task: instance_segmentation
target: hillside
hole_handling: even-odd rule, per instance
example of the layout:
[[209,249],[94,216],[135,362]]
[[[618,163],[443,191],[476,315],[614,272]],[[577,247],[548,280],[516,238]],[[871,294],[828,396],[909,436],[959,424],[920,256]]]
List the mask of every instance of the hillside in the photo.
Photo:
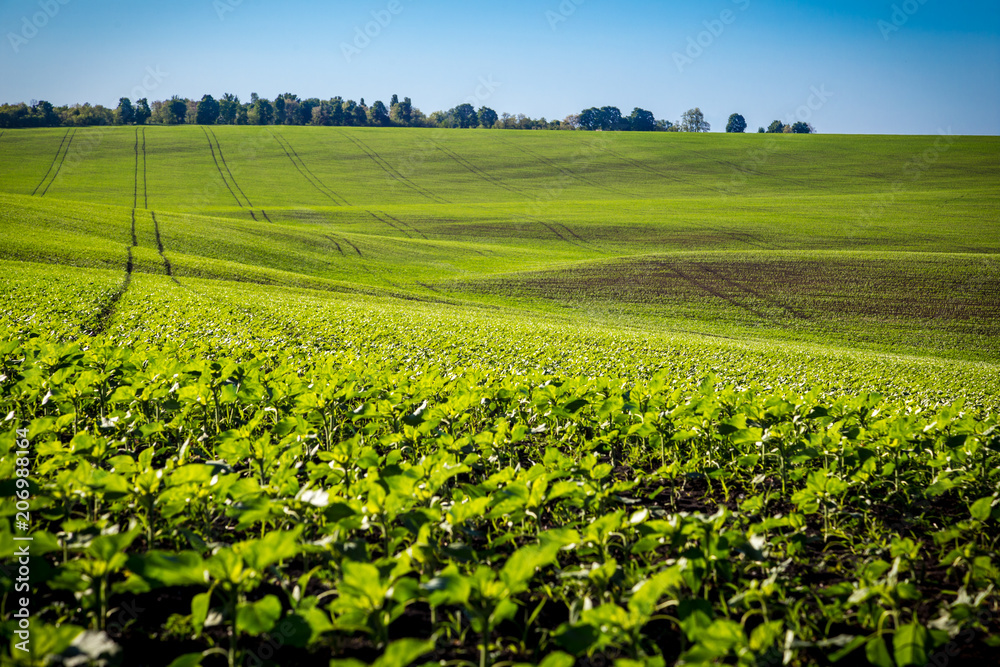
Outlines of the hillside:
[[[996,664],[1000,656],[1000,218],[1000,140],[976,138],[489,132],[264,127],[153,127],[0,132],[0,515],[0,590],[9,610],[30,615],[31,647],[21,652],[16,619],[0,620],[0,665],[94,664],[145,667],[321,666],[325,667],[745,665],[924,667],[931,664]],[[25,547],[31,598],[15,596],[15,560]]]
[[5,237],[0,259],[124,269],[130,244],[135,272],[197,277],[327,289],[362,289],[555,313],[580,321],[664,332],[695,332],[753,340],[813,342],[840,348],[989,361],[1000,361],[1000,327],[999,140],[970,138],[558,133],[319,128],[151,127],[8,131],[0,139],[0,227]]

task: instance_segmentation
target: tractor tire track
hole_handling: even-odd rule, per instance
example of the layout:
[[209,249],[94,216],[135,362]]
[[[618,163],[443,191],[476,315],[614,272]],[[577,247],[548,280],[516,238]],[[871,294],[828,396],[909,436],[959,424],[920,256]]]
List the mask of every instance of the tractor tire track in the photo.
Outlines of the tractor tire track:
[[605,190],[612,193],[632,198],[640,198],[637,195],[625,192],[612,187],[599,184],[583,175],[562,167],[552,159],[519,145],[516,141],[505,140],[505,143],[517,149],[531,157],[551,167],[566,177],[580,182],[589,187]]
[[77,130],[74,128],[71,133],[57,165],[52,177],[40,194],[43,198],[47,193],[51,186],[57,178],[64,164]]
[[263,216],[268,222],[273,224],[273,222],[266,213],[262,208],[260,212]]
[[138,189],[139,179],[138,175],[139,171],[139,129],[136,128],[135,133],[134,156],[134,177],[132,217],[133,221],[133,239],[134,237],[135,215],[135,209],[137,208],[138,196]]
[[356,145],[361,150],[371,159],[391,178],[405,185],[419,194],[437,203],[447,204],[449,201],[435,194],[416,184],[399,172],[361,140],[345,132],[341,132],[340,134]]
[[740,302],[730,296],[726,295],[707,284],[689,275],[675,266],[668,264],[665,267],[683,280],[703,291],[725,301],[733,306],[747,311],[764,320],[772,320],[769,316],[762,312],[751,306]]
[[352,247],[355,251],[359,257],[364,257],[363,253],[360,250],[355,244],[345,238],[344,240],[346,244]]
[[232,183],[247,203],[248,208],[252,209],[253,207],[252,203],[241,188],[234,176],[225,158],[216,134],[213,129],[208,131],[214,141],[219,153],[219,157],[229,176]]
[[517,188],[506,183],[485,171],[477,167],[472,163],[451,150],[446,148],[440,144],[433,142],[435,146],[447,156],[471,173],[493,185],[499,187],[522,197],[530,199],[534,199],[532,196]]
[[142,154],[143,170],[142,168],[143,178],[144,208],[148,210],[148,188],[147,165],[146,131],[146,127],[142,127]]
[[150,211],[150,213],[154,226],[155,237],[159,254],[163,262],[166,274],[176,285],[182,285],[175,276],[174,277],[172,266],[169,260],[165,255],[165,250],[161,235],[160,228],[155,212]]
[[304,178],[316,189],[322,194],[339,206],[348,206],[350,205],[345,198],[327,186],[311,171],[288,141],[286,138],[272,131],[272,134],[283,150],[288,158]]
[[408,238],[413,238],[412,234],[403,228],[383,218],[377,214],[367,209],[366,212],[380,222],[389,226],[395,230],[400,232]]
[[206,129],[202,127],[204,133],[208,141],[213,160],[220,176],[230,193],[237,202],[240,208],[244,208],[243,204],[230,185],[223,172],[215,153],[215,149]]
[[71,129],[67,129],[63,136],[60,144],[54,157],[52,162],[40,182],[32,192],[32,197],[36,194],[39,188],[44,184],[59,158],[59,156],[62,151],[64,145],[72,130]]
[[586,243],[586,240],[581,237],[577,234],[570,228],[566,225],[562,223],[554,223],[566,230],[569,234],[583,243]]
[[324,239],[325,238],[332,243],[333,243],[339,253],[344,257],[344,253],[340,244],[334,239],[328,235],[324,235]]
[[759,299],[770,306],[784,310],[797,319],[810,319],[808,315],[798,309],[787,305],[771,297],[764,295],[757,291],[751,288],[734,281],[723,274],[706,266],[700,266],[702,270],[716,277],[722,282],[727,285]]
[[388,214],[383,212],[382,215],[394,221],[400,225],[407,227],[411,229],[418,234],[424,239],[429,240],[427,236],[420,230],[410,223],[406,223]]

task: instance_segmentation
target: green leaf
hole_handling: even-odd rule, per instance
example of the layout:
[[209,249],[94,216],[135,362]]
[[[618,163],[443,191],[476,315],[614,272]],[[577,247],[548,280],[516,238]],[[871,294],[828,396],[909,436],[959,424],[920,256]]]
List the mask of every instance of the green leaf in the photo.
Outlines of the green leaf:
[[868,661],[876,667],[895,667],[884,640],[881,636],[877,636],[870,639],[866,645],[865,651]]
[[195,627],[196,632],[196,636],[200,636],[207,618],[211,597],[211,591],[210,591],[193,596],[191,605],[192,613],[192,621]]
[[275,595],[267,595],[262,600],[241,606],[237,611],[236,625],[238,630],[254,636],[270,631],[281,616],[282,608],[280,601]]
[[200,667],[203,657],[202,653],[190,653],[181,656],[172,661],[167,667]]
[[545,566],[555,561],[559,548],[557,543],[549,542],[538,545],[530,545],[517,550],[507,561],[500,573],[500,577],[506,584],[511,594],[517,594],[527,589],[527,584],[534,575],[536,570]]
[[186,551],[178,553],[163,552],[153,550],[142,555],[130,558],[127,567],[155,587],[165,587],[195,585],[206,585],[208,579],[206,575],[206,566],[199,554],[192,551]]
[[[407,667],[425,654],[434,650],[435,646],[433,641],[426,641],[414,639],[403,639],[392,643],[385,650],[383,654],[372,663],[371,667]],[[330,667],[365,667],[364,663],[354,659],[335,659],[330,661]]]
[[575,659],[566,653],[557,651],[546,656],[538,665],[538,667],[572,667],[575,663]]
[[893,640],[895,659],[898,667],[924,667],[927,663],[927,656],[925,648],[928,640],[927,630],[920,624],[914,622],[898,628]]
[[293,558],[300,552],[299,538],[305,526],[300,524],[290,531],[276,531],[269,533],[263,538],[249,542],[242,554],[247,565],[259,572],[275,563]]
[[990,496],[979,499],[971,506],[970,511],[972,518],[982,522],[989,520],[994,500],[994,496]]

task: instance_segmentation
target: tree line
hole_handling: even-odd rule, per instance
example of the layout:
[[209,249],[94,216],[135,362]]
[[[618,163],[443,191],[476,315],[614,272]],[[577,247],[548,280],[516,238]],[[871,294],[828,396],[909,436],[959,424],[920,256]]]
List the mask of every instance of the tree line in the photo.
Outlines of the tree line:
[[[466,102],[447,111],[436,111],[426,115],[414,106],[410,98],[393,95],[388,104],[379,100],[368,106],[362,97],[359,102],[337,96],[325,101],[315,98],[302,99],[291,93],[282,94],[272,100],[253,93],[246,103],[236,95],[227,93],[217,99],[207,94],[197,101],[176,96],[151,103],[145,98],[135,100],[121,98],[116,109],[90,104],[56,107],[45,101],[34,101],[30,104],[0,105],[0,128],[69,127],[104,125],[175,125],[186,124],[209,125],[284,125],[457,128],[544,130],[707,132],[711,129],[699,107],[689,110],[676,122],[656,119],[652,112],[636,107],[630,115],[624,115],[617,106],[593,107],[560,120],[533,119],[523,114],[498,113],[485,105],[478,109]],[[747,124],[740,114],[732,114],[726,132],[744,132]],[[776,120],[767,131],[798,132],[803,128],[786,130],[784,125]],[[805,126],[811,133],[812,127],[797,122],[793,127]]]

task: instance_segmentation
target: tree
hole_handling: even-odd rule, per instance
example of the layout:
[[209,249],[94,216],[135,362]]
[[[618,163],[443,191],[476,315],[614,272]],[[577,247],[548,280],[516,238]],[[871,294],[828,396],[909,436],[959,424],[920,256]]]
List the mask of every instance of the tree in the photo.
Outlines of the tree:
[[710,124],[704,120],[704,116],[699,107],[687,111],[682,115],[680,131],[685,132],[709,132],[711,128]]
[[810,124],[803,122],[795,122],[792,127],[792,132],[798,134],[811,134],[815,132],[814,128]]
[[369,110],[368,116],[371,124],[377,126],[386,126],[390,124],[390,119],[388,110],[384,103],[381,100],[377,100]]
[[475,127],[479,124],[478,116],[474,107],[471,104],[465,103],[453,108],[449,113],[459,128],[465,129]]
[[134,120],[137,125],[145,125],[152,114],[147,98],[142,98],[137,100],[134,111]]
[[582,111],[579,117],[579,126],[583,128],[584,130],[593,131],[601,129],[602,116],[600,109],[594,108],[590,108]]
[[601,117],[601,129],[608,131],[616,131],[621,129],[625,126],[625,122],[619,108],[611,106],[606,106],[600,109]]
[[345,123],[345,115],[342,101],[338,99],[333,102],[330,119],[331,124],[335,126],[343,126]]
[[493,128],[499,119],[497,112],[491,108],[483,106],[479,111],[478,114],[479,125],[488,129]]
[[238,97],[226,92],[218,102],[220,110],[218,121],[221,124],[231,125],[236,123],[237,112],[241,105]]
[[206,94],[197,105],[196,122],[199,125],[213,125],[217,123],[221,110],[221,104],[211,96]]
[[118,124],[127,125],[133,123],[135,120],[135,111],[129,98],[123,98],[125,97],[119,99],[119,104],[116,110],[115,116]]
[[354,124],[358,126],[367,126],[367,109],[363,97],[357,106],[354,107]]
[[305,100],[286,100],[286,113],[288,117],[285,123],[293,123],[299,125],[306,125],[310,123],[313,117],[314,109],[320,106],[321,102],[318,98],[309,98]]
[[268,125],[272,124],[274,117],[274,110],[270,101],[264,98],[258,98],[257,101],[253,104],[248,115],[249,123],[255,125]]
[[779,120],[774,120],[767,129],[767,133],[783,133],[785,125]]
[[726,128],[726,133],[744,133],[747,128],[747,124],[745,118],[736,112],[729,117]]
[[653,113],[637,107],[633,111],[628,120],[628,125],[630,130],[635,131],[649,132],[657,130],[657,124]]
[[166,104],[166,109],[167,113],[166,118],[168,124],[184,124],[186,119],[188,110],[186,100],[175,96]]
[[766,133],[766,132],[765,128],[761,127],[759,127],[757,132],[760,133]]
[[274,102],[274,116],[275,124],[280,125],[284,125],[286,121],[286,100],[284,96],[278,96]]

